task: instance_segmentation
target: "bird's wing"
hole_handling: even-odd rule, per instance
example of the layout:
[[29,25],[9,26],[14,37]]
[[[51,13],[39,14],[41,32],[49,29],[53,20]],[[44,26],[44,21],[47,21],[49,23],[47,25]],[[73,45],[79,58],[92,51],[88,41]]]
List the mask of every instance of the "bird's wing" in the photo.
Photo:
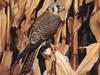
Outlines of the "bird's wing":
[[[47,40],[50,38],[52,37],[50,36],[53,36],[56,32],[58,28],[61,24],[62,22],[59,16],[55,15],[54,14],[47,11],[43,14],[43,15],[37,18],[33,25],[31,31],[32,29],[32,32],[37,32],[42,39],[46,41]],[[31,32],[31,35],[30,36],[33,34]]]

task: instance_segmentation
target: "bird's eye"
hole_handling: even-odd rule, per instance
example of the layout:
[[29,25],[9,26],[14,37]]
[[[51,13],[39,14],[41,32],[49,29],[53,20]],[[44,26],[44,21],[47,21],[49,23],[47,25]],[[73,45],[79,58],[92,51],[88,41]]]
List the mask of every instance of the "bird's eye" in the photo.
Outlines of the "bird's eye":
[[52,7],[52,11],[54,12],[54,7]]
[[59,10],[59,5],[57,5],[56,6]]

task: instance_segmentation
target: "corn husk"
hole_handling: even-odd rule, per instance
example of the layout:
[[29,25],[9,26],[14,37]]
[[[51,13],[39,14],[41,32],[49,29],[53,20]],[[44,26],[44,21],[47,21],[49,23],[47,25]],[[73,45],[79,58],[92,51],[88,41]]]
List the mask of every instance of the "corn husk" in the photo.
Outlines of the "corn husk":
[[[74,74],[74,71],[71,66],[70,63],[67,57],[61,54],[58,50],[55,52],[56,64],[55,65],[56,65],[56,73],[57,75],[73,75]],[[46,60],[46,68],[47,70],[44,72],[44,75],[47,75],[48,72],[48,69],[50,69],[51,65],[50,65],[52,63],[51,60]],[[50,49],[47,49],[50,50]],[[47,52],[48,52],[48,51]],[[48,54],[48,53],[47,53]],[[50,54],[50,53],[49,54]],[[49,74],[48,75],[49,75]]]

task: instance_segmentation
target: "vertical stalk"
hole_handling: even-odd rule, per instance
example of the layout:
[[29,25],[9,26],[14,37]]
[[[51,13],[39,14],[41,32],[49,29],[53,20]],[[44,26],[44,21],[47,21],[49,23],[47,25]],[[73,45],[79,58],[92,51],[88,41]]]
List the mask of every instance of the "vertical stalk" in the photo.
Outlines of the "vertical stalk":
[[11,29],[10,20],[10,6],[7,6],[7,40],[6,38],[7,47],[6,47],[8,51],[10,49],[9,45],[10,47],[10,27]]
[[54,44],[57,48],[59,45],[59,43],[61,32],[62,27],[58,27],[60,28],[58,29],[56,34],[54,38]]
[[[78,60],[78,32],[77,30],[74,34],[73,43],[73,68],[76,69],[77,68]],[[75,28],[74,26],[75,29],[77,25],[78,27],[78,20],[76,15],[74,18],[74,24]]]
[[62,28],[62,38],[61,49],[61,53],[64,53],[66,50],[65,51],[66,47],[66,21],[65,19],[64,24]]
[[[77,31],[75,32],[74,32],[73,45],[73,68],[76,69],[78,64],[78,31]],[[78,24],[77,13],[78,13],[78,9],[79,3],[78,5],[78,0],[74,0],[74,15],[75,13],[74,18],[74,23],[73,27],[74,29],[77,28]]]
[[62,28],[62,45],[64,46],[66,43],[66,19],[64,22],[64,26]]
[[70,42],[69,45],[70,43],[70,48],[74,49],[73,48],[73,21],[74,23],[73,17],[69,17],[68,22],[68,26],[70,38]]

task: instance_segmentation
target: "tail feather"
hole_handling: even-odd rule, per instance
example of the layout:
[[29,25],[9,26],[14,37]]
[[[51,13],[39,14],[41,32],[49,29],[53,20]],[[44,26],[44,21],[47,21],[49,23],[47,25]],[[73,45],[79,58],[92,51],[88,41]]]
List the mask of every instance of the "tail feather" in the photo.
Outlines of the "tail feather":
[[35,59],[37,56],[41,47],[42,46],[46,45],[46,42],[44,42],[35,50],[31,52],[33,53],[29,53],[28,57],[27,55],[26,61],[25,61],[21,70],[21,73],[19,74],[27,74],[29,71],[30,73],[30,71]]
[[29,72],[30,72],[32,66],[34,62],[36,54],[37,54],[37,51],[33,51],[26,59],[26,63],[25,61],[21,70],[21,74],[25,74]]
[[24,51],[18,55],[16,59],[15,60],[14,64],[12,64],[11,69],[13,69],[17,64],[22,57],[22,62],[26,61],[26,60],[28,56],[32,51],[33,50],[35,49],[33,48],[32,44],[28,44]]

